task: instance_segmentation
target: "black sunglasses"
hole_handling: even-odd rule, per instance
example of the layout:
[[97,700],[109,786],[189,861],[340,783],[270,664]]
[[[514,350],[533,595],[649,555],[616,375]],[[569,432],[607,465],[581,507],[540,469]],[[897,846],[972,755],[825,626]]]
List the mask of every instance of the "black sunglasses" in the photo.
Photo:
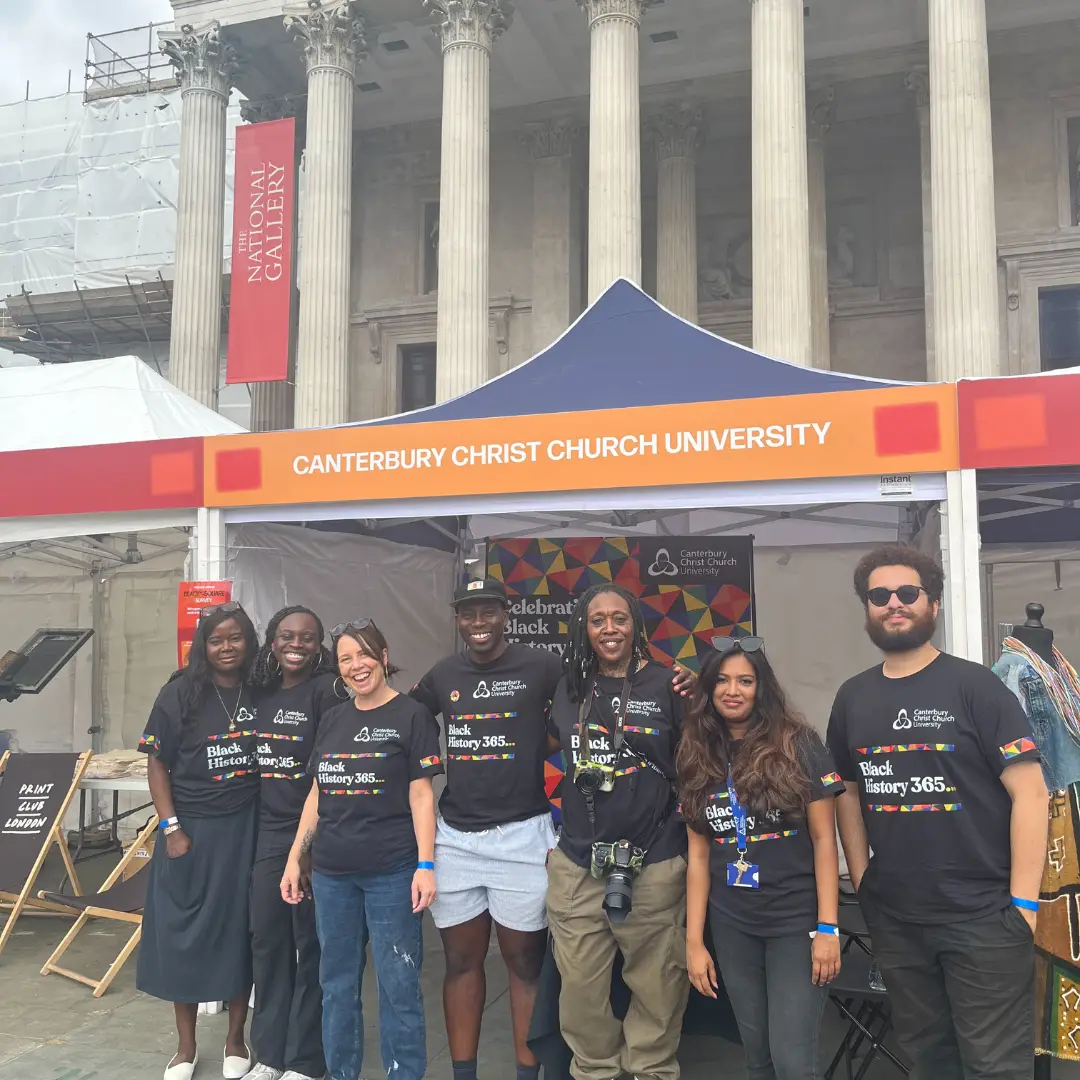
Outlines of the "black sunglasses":
[[242,610],[242,606],[239,602],[229,601],[218,605],[209,606],[202,609],[199,618],[201,620],[219,613],[228,614],[234,614]]
[[736,648],[745,653],[752,653],[764,648],[764,639],[756,636],[733,637],[727,636],[715,636],[711,642],[713,649],[722,655],[732,652]]
[[340,637],[348,631],[352,631],[361,632],[373,625],[373,620],[369,618],[363,618],[338,624],[331,629],[331,636],[334,640]]
[[886,607],[894,594],[901,604],[907,606],[915,603],[921,593],[927,592],[923,587],[912,585],[903,585],[895,589],[891,589],[884,587],[877,587],[867,590],[865,597],[866,601],[876,607]]

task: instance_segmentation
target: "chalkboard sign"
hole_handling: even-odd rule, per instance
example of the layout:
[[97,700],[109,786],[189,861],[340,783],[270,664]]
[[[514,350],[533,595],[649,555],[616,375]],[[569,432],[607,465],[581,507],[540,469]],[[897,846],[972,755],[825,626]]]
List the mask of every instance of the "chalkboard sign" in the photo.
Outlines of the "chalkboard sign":
[[30,877],[38,872],[50,842],[63,843],[59,828],[75,788],[89,759],[89,754],[65,753],[9,754],[0,782],[0,892],[21,893]]

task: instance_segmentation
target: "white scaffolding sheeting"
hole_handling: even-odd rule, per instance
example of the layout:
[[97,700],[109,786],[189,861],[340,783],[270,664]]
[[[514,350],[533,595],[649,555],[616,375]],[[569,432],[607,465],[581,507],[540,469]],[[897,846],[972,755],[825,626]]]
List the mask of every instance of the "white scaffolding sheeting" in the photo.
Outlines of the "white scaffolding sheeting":
[[[160,273],[171,279],[175,253],[181,99],[178,90],[116,97],[85,103],[81,92],[0,106],[0,298],[26,290],[35,294],[74,291],[76,281],[81,288],[105,288],[155,280]],[[229,107],[227,126],[225,272],[231,255],[232,181],[236,125],[241,121],[238,104]]]

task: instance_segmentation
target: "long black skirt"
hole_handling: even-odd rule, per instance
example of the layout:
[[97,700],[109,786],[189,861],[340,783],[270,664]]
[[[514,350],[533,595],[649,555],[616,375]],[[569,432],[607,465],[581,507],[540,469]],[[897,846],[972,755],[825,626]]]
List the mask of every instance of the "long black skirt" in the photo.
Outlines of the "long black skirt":
[[147,890],[137,971],[137,989],[160,999],[176,1003],[227,1001],[250,993],[252,974],[249,923],[249,888],[257,835],[258,803],[254,798],[233,814],[210,818],[182,818],[183,828],[192,841],[191,851],[177,859],[168,859],[163,836],[155,845]]

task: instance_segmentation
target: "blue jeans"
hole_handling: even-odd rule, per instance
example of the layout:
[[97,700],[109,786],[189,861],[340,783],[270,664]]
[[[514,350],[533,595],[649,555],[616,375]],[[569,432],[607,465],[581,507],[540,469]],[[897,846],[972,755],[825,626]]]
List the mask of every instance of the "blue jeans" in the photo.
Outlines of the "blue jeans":
[[331,1080],[357,1080],[361,1072],[364,1047],[364,1026],[360,991],[366,959],[365,950],[370,939],[378,982],[380,1049],[387,1075],[395,1080],[422,1080],[426,1066],[426,1033],[420,979],[422,964],[422,916],[412,913],[411,888],[413,867],[383,874],[331,876],[315,872],[312,877],[318,935],[321,947],[320,978],[323,994],[322,1024],[324,1053]]
[[828,989],[812,983],[811,940],[807,932],[771,938],[750,935],[713,916],[711,924],[718,966],[738,1025],[744,1048],[747,1080],[813,1080],[817,1078],[818,1035]]

